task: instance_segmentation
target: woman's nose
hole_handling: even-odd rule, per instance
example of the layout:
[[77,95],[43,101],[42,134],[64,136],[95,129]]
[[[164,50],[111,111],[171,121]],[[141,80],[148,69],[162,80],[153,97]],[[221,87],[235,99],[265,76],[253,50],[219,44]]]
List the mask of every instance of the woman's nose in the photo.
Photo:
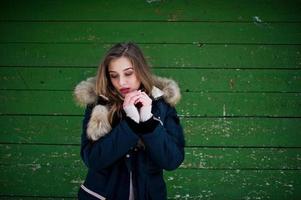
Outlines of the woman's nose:
[[125,85],[126,81],[124,77],[120,77],[119,82],[120,87],[121,86]]

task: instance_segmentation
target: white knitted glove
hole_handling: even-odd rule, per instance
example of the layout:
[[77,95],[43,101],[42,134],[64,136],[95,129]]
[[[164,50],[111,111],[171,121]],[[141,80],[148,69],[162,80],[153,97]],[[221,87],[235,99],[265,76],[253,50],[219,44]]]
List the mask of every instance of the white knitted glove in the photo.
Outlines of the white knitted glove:
[[132,104],[129,105],[124,108],[124,110],[127,116],[133,120],[137,123],[139,123],[139,119],[140,119],[139,113],[136,107]]
[[140,121],[143,122],[144,122],[150,119],[153,115],[151,112],[152,108],[152,105],[147,105],[149,106],[142,106],[140,109]]

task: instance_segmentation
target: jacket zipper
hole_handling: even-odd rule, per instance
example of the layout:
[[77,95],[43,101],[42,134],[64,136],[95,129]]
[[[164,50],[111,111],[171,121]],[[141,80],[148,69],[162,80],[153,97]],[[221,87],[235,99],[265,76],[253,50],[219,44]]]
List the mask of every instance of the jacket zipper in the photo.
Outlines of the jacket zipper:
[[154,116],[153,115],[153,119],[160,122],[160,123],[163,127],[163,122],[161,121],[160,116],[158,118]]

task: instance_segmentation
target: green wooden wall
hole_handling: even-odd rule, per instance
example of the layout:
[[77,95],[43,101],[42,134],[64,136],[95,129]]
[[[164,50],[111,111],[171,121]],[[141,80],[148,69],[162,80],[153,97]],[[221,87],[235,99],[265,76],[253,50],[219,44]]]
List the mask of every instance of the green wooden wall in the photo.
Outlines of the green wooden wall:
[[177,109],[181,117],[187,143],[185,161],[178,170],[165,173],[169,199],[301,199],[301,15],[301,2],[297,0],[259,0],[251,1],[227,0],[221,1],[201,0],[197,1],[187,0],[106,1],[96,0],[88,1],[84,4],[78,0],[58,1],[47,0],[41,1],[21,1],[13,0],[0,3],[0,193],[0,199],[75,199],[77,191],[85,176],[86,170],[79,156],[81,125],[84,110],[75,105],[72,95],[73,88],[80,81],[95,74],[100,59],[105,51],[116,42],[133,41],[139,44],[147,56],[156,74],[173,78],[178,82],[182,90],[183,98]]

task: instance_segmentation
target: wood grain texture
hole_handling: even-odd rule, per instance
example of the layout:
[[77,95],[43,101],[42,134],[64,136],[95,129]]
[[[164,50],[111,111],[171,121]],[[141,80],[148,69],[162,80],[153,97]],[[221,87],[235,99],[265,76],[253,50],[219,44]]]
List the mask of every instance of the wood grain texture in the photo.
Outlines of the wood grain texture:
[[[148,60],[154,68],[181,68],[185,69],[190,68],[225,69],[243,69],[247,68],[256,69],[296,69],[300,70],[301,66],[301,45],[261,45],[249,44],[204,44],[200,41],[193,44],[139,44],[144,52]],[[48,67],[97,68],[100,61],[106,50],[110,48],[111,43],[107,44],[98,43],[92,44],[52,44],[28,43],[24,44],[20,43],[0,43],[0,67],[11,66],[38,67]]]
[[207,22],[55,22],[0,22],[0,42],[3,43],[105,43],[116,43],[121,41],[132,40],[139,43],[177,43],[181,44],[194,43],[221,43],[226,44],[230,43],[235,44],[301,44],[301,23],[286,23],[282,22],[272,23],[259,23],[261,24],[235,22],[237,23]]

